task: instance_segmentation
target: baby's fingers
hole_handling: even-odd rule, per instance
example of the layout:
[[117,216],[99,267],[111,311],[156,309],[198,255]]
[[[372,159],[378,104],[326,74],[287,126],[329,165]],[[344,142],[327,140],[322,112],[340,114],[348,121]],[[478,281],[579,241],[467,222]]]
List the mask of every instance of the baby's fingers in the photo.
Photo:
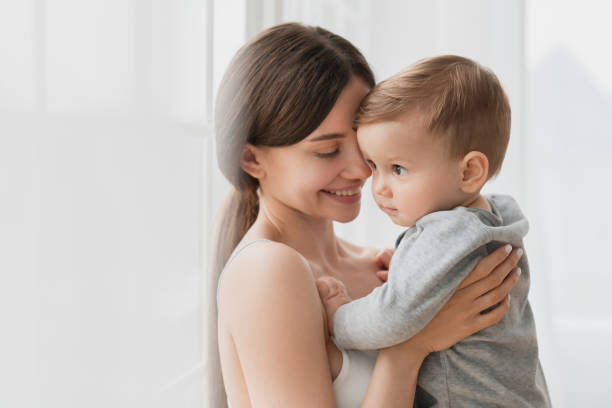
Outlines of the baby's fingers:
[[388,278],[388,271],[386,270],[381,270],[376,272],[377,277],[384,283],[385,282],[387,282]]
[[387,270],[389,269],[390,262],[392,257],[394,253],[394,249],[383,249],[378,252],[375,258],[376,263],[379,268]]
[[322,277],[316,280],[316,285],[325,309],[329,331],[332,336],[334,334],[333,327],[333,320],[335,313],[339,307],[351,301],[346,287],[343,282],[335,278],[326,276],[327,277]]

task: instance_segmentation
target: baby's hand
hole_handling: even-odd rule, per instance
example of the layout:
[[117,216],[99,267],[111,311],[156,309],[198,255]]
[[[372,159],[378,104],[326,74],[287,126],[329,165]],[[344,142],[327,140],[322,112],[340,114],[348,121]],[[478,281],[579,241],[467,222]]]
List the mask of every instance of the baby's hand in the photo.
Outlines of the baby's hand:
[[316,280],[316,285],[325,308],[327,317],[327,324],[331,335],[334,336],[333,325],[333,318],[338,308],[343,305],[352,301],[348,294],[347,288],[342,281],[332,277],[326,276]]

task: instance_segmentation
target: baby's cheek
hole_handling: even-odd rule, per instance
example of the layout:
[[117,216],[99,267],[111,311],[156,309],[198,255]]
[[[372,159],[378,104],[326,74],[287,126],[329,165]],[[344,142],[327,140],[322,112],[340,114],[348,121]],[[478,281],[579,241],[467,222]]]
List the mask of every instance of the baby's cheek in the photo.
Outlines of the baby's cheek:
[[401,193],[401,199],[404,216],[412,223],[428,213],[434,205],[432,202],[433,201],[432,192],[435,190],[425,184],[414,179],[414,183],[406,183],[408,184]]

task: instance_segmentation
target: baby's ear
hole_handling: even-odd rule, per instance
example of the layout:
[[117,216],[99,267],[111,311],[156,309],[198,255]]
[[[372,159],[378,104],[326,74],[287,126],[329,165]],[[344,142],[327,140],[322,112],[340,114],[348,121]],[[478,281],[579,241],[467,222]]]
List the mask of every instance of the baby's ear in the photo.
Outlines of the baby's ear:
[[251,176],[257,179],[262,178],[265,173],[262,164],[259,159],[261,153],[257,147],[247,143],[244,147],[241,156],[240,161],[240,165],[243,170]]
[[472,151],[465,155],[460,164],[461,176],[462,174],[461,187],[462,191],[469,194],[478,193],[488,179],[489,165],[487,157],[482,152],[476,151]]

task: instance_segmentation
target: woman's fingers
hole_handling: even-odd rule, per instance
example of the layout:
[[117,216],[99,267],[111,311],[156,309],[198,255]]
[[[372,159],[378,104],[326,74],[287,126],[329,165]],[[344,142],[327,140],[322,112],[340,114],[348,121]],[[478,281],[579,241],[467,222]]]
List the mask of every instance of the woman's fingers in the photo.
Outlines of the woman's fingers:
[[483,314],[477,313],[474,321],[475,327],[474,333],[492,325],[497,323],[505,316],[509,309],[510,299],[508,294],[502,301],[499,305],[487,313]]
[[518,282],[521,272],[520,268],[516,268],[509,274],[507,276],[500,285],[479,297],[474,301],[473,306],[474,307],[473,311],[476,313],[486,310],[496,305],[506,298],[510,292]]
[[[509,309],[510,298],[509,294],[518,282],[521,273],[520,268],[514,268],[522,254],[522,249],[515,249],[487,276],[473,283],[456,293],[457,299],[461,299],[462,302],[471,302],[470,313],[473,317],[468,327],[473,334],[498,322],[505,316]],[[487,312],[482,314],[483,310]]]
[[487,276],[497,267],[508,258],[512,249],[512,246],[508,244],[499,248],[495,251],[479,261],[479,262],[476,266],[461,283],[458,288],[459,289],[463,288]]
[[[508,294],[517,283],[519,275],[516,270],[506,276],[502,276],[499,282],[492,279],[497,279],[496,273],[500,275],[498,268],[492,274],[466,288],[456,291],[438,313],[418,335],[426,345],[429,350],[436,351],[442,350],[471,335],[500,321],[509,310],[509,301]],[[480,312],[491,308],[495,307],[486,313],[482,314]],[[479,285],[481,289],[473,291]]]
[[522,249],[518,248],[513,250],[507,258],[502,262],[487,276],[475,282],[463,289],[468,297],[472,299],[475,299],[488,292],[502,283],[506,277],[515,267],[523,253]]

